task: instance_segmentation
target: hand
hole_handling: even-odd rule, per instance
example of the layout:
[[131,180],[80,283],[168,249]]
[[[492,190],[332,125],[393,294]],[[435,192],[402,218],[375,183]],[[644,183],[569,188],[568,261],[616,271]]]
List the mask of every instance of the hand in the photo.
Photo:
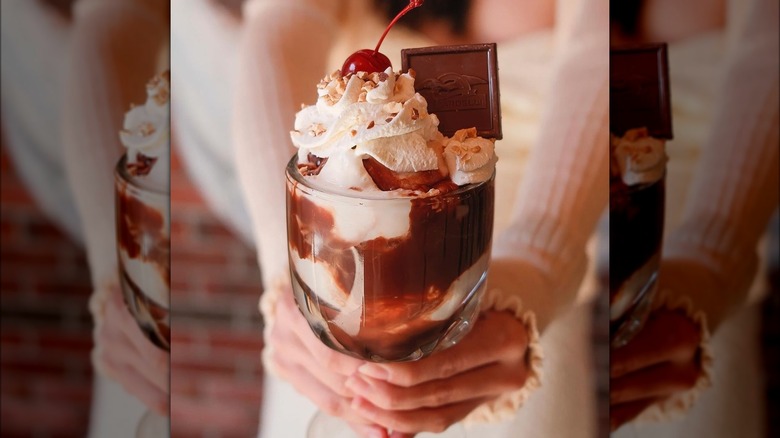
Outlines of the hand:
[[388,364],[367,363],[359,367],[359,373],[352,375],[346,382],[347,387],[355,394],[351,406],[364,418],[390,430],[407,434],[413,434],[425,431],[440,432],[464,418],[478,406],[497,397],[503,393],[521,388],[525,383],[527,375],[526,352],[528,345],[528,334],[523,323],[507,312],[490,311],[482,314],[472,330],[462,341],[450,348],[436,353],[420,361]]
[[122,297],[118,286],[113,286],[107,293],[109,294],[105,306],[105,315],[96,325],[94,333],[95,348],[93,355],[94,364],[109,377],[121,384],[127,392],[139,399],[150,409],[162,415],[168,416],[169,397],[168,393],[169,369],[169,354],[154,345],[143,333],[130,313]]
[[611,427],[613,431],[634,418],[651,405],[664,400],[673,394],[687,390],[693,387],[701,373],[701,368],[697,354],[702,335],[697,324],[686,316],[685,312],[663,309],[651,312],[643,329],[625,346],[611,351],[610,364],[610,415]]
[[345,386],[346,378],[355,373],[365,362],[337,352],[324,345],[315,335],[294,302],[292,290],[283,291],[276,310],[276,321],[271,329],[270,335],[267,341],[272,353],[270,357],[271,364],[282,378],[289,382],[300,393],[308,398],[324,412],[329,415],[342,418],[351,423],[354,430],[364,436],[381,436],[382,431],[370,424],[372,423],[356,413],[350,406],[353,394]]

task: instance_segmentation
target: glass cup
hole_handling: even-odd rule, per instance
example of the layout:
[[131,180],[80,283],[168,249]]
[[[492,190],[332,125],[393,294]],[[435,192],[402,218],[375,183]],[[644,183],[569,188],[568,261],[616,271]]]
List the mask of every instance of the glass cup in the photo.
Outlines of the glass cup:
[[[166,351],[170,351],[170,199],[169,193],[143,185],[143,180],[129,174],[126,165],[126,156],[122,156],[115,169],[115,201],[117,249],[120,285],[127,307],[146,336],[158,347]],[[142,417],[137,430],[137,437],[169,437],[168,419],[149,411]]]
[[653,298],[656,293],[664,226],[665,194],[665,175],[655,182],[633,186],[627,186],[617,177],[611,179],[610,184],[609,238],[610,256],[609,280],[610,292],[610,335],[612,347],[617,348],[626,345],[642,327],[651,309]]
[[324,344],[342,353],[372,362],[392,362],[416,360],[457,343],[472,327],[479,310],[479,302],[485,287],[492,239],[494,202],[494,176],[487,181],[458,188],[448,193],[425,197],[389,197],[386,192],[370,193],[315,187],[299,173],[295,155],[286,167],[287,191],[288,250],[293,290],[297,304],[313,331]]

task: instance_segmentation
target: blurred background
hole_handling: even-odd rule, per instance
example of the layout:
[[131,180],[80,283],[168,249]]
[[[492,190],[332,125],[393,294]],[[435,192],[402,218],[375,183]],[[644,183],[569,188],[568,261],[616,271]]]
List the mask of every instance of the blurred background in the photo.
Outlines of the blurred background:
[[262,346],[262,328],[258,302],[262,290],[260,273],[254,252],[221,223],[209,208],[183,168],[174,144],[172,151],[171,174],[172,316],[171,389],[172,410],[182,411],[183,416],[172,424],[172,437],[255,437],[258,431],[263,372],[260,357]]
[[19,177],[9,156],[3,134],[3,143],[0,147],[0,221],[2,244],[0,251],[0,397],[0,434],[4,437],[47,436],[77,437],[86,436],[89,422],[93,373],[90,357],[92,346],[92,320],[86,306],[91,292],[90,276],[83,248],[68,237],[41,211]]

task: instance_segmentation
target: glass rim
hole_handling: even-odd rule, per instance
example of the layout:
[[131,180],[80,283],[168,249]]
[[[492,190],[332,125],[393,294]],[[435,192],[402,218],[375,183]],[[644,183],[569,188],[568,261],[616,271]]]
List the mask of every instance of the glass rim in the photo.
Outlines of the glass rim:
[[340,189],[343,191],[330,190],[326,187],[314,187],[300,172],[297,165],[298,156],[296,152],[291,158],[286,167],[285,172],[288,182],[293,182],[301,186],[312,195],[322,195],[338,199],[362,201],[381,202],[393,202],[415,200],[440,200],[463,195],[487,184],[495,180],[496,174],[495,167],[489,179],[480,182],[463,185],[454,190],[441,194],[424,196],[416,195],[388,196],[385,194],[390,192],[381,191],[375,194],[372,192],[360,192],[347,189]]
[[123,154],[114,168],[115,181],[120,181],[130,187],[135,191],[149,195],[165,199],[170,198],[170,193],[165,191],[155,189],[139,184],[127,170],[126,164],[127,160],[127,154]]

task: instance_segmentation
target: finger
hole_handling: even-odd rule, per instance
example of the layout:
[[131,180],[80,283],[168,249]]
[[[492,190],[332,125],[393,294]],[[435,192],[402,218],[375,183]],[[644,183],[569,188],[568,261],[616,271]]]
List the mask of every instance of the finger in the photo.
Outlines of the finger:
[[610,427],[612,432],[634,419],[648,407],[662,400],[661,398],[649,398],[621,404],[611,407],[609,415],[610,419]]
[[428,407],[437,407],[478,398],[494,397],[506,392],[521,388],[524,384],[527,377],[527,371],[524,365],[512,366],[501,363],[488,365],[462,373],[446,379],[433,380],[410,387],[397,386],[387,382],[357,375],[350,377],[345,384],[357,395],[365,399],[379,408],[389,410],[407,410]]
[[279,347],[274,348],[271,358],[276,364],[282,355],[288,363],[295,364],[304,368],[318,380],[330,389],[330,390],[343,397],[352,397],[353,393],[345,385],[346,377],[338,373],[330,371],[330,368],[320,365],[319,359],[314,358],[296,334],[285,324],[275,324],[272,330],[270,340]]
[[374,425],[358,424],[348,423],[349,427],[360,437],[365,438],[390,438],[386,429],[380,426]]
[[640,370],[630,374],[619,377],[610,381],[610,403],[614,405],[654,397],[665,397],[692,388],[695,384],[700,373],[700,369],[697,364],[693,363],[686,364],[664,363]]
[[105,354],[114,357],[116,362],[124,363],[136,369],[150,381],[163,391],[168,391],[169,372],[170,368],[169,361],[169,354],[152,344],[150,340],[145,337],[120,298],[114,297],[106,304],[106,320],[103,324],[106,331],[112,339],[108,342],[104,343],[102,347]]
[[358,414],[355,410],[351,408],[351,399],[340,396],[334,392],[314,377],[304,368],[296,364],[287,361],[281,356],[277,361],[277,370],[280,374],[282,378],[289,382],[298,392],[306,397],[319,407],[322,411],[331,416],[342,418],[352,423],[359,424],[372,424],[366,418]]
[[365,376],[386,381],[398,386],[410,387],[429,381],[448,378],[472,369],[496,362],[516,363],[524,360],[528,342],[528,336],[523,323],[507,312],[487,312],[482,314],[472,330],[457,344],[452,347],[415,362],[390,363],[386,364],[368,363],[360,367],[358,371]]
[[435,408],[425,408],[405,411],[385,410],[375,406],[361,397],[355,397],[352,402],[353,409],[366,419],[386,428],[394,433],[399,432],[409,434],[414,434],[425,431],[426,432],[441,433],[453,424],[459,421],[480,405],[490,399],[483,398],[475,399]]
[[105,359],[107,371],[110,377],[119,382],[126,391],[138,399],[151,410],[161,415],[169,416],[169,399],[168,392],[162,390],[151,382],[134,368],[126,363],[117,363],[110,356]]
[[320,341],[314,333],[295,303],[291,293],[285,295],[280,302],[278,309],[278,319],[288,325],[301,341],[312,356],[317,359],[318,366],[322,367],[346,377],[355,373],[360,366],[366,363],[366,362],[336,351],[328,347]]
[[701,335],[698,326],[684,314],[678,311],[662,310],[651,314],[645,326],[636,336],[633,340],[623,347],[612,350],[610,357],[610,377],[617,377],[644,368],[661,363],[668,362],[684,363],[692,360],[695,355],[701,340]]

